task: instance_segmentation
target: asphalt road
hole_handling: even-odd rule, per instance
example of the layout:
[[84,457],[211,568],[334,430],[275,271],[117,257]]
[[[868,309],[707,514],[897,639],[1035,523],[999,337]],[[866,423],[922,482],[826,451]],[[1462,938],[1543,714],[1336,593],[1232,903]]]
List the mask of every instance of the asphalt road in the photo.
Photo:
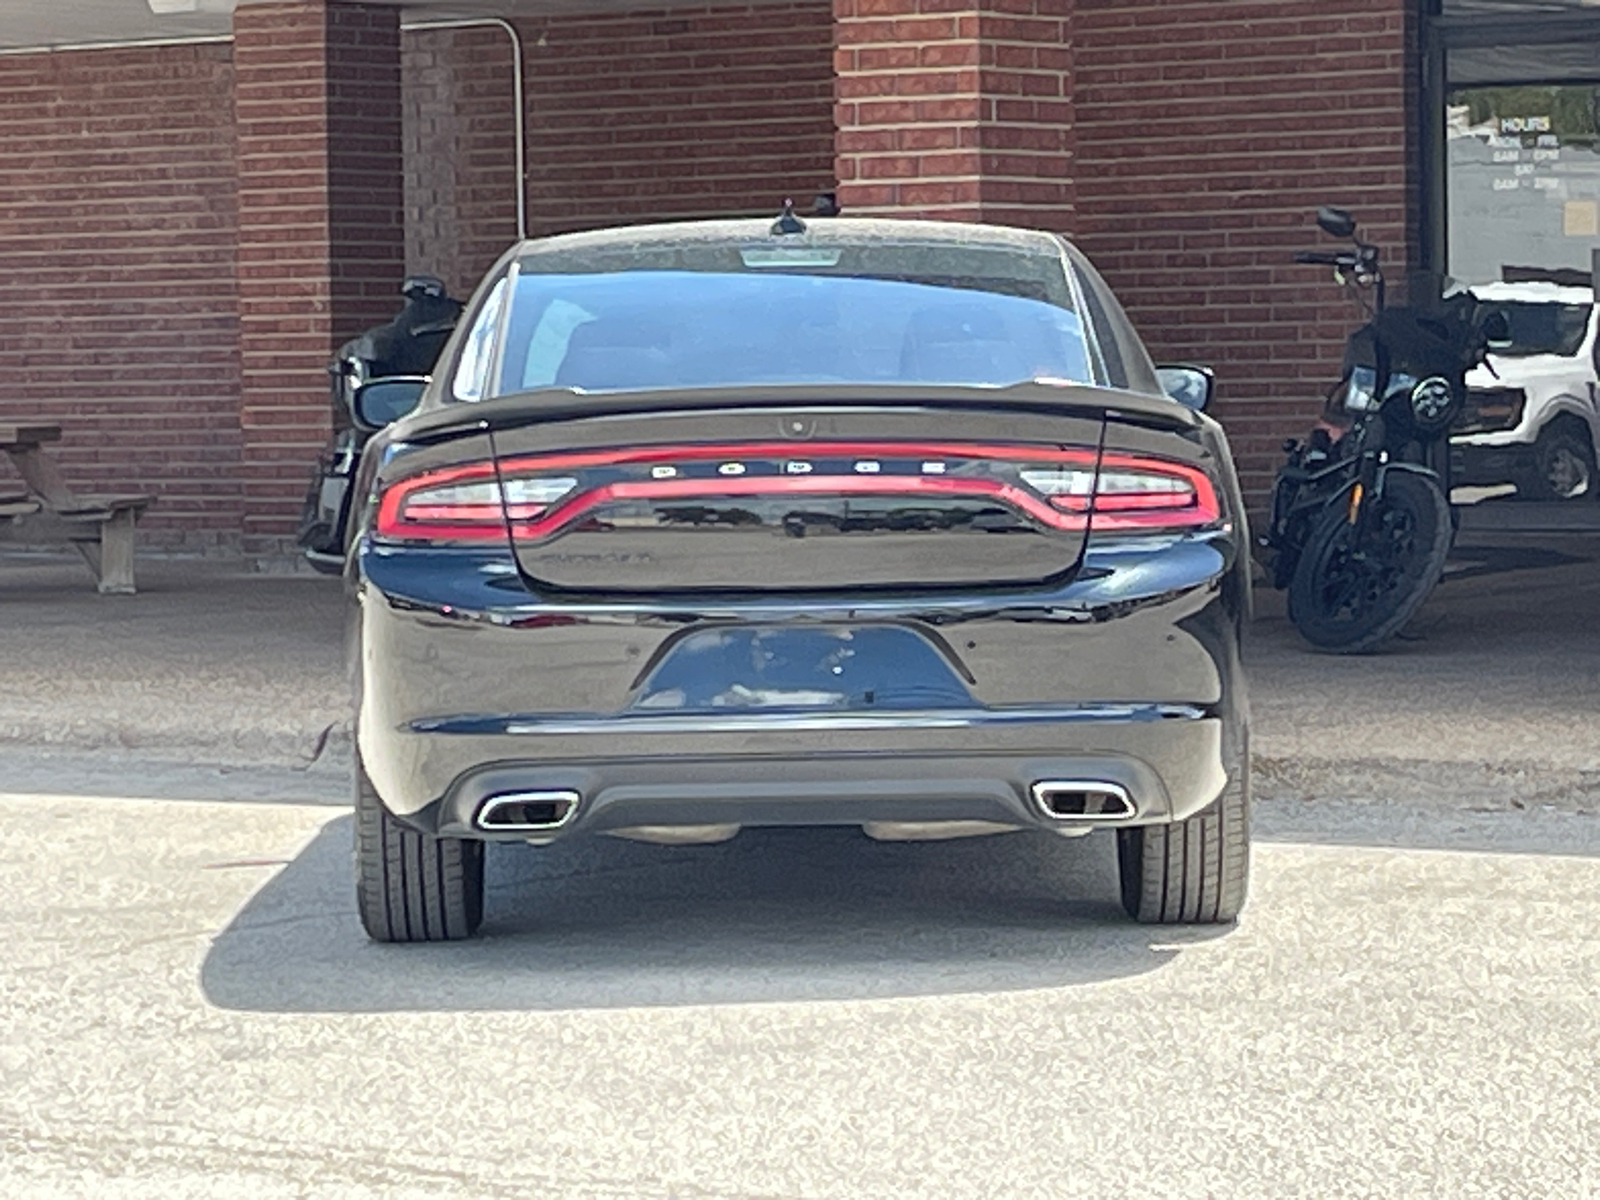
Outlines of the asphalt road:
[[400,948],[367,944],[351,914],[347,815],[327,806],[0,796],[0,1147],[0,1193],[8,1197],[192,1196],[1245,1197],[1600,1197],[1600,817],[1566,812],[1470,813],[1320,801],[1263,804],[1253,901],[1233,931],[1152,931],[1125,923],[1115,909],[1109,843],[1012,836],[939,846],[881,846],[846,831],[749,833],[724,846],[672,850],[610,842],[575,850],[503,851],[492,860],[488,937],[468,945]]

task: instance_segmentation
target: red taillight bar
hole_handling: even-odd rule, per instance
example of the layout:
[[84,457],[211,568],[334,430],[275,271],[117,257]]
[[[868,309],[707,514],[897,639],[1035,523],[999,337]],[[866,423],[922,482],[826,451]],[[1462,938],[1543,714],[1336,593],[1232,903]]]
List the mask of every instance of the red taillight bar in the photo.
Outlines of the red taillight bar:
[[[1186,464],[1149,456],[1108,453],[1101,457],[1100,470],[1123,470],[1184,480],[1190,492],[1124,492],[1095,495],[1092,516],[1086,495],[1045,496],[1029,488],[999,479],[942,474],[773,474],[616,481],[574,493],[547,508],[512,504],[512,536],[529,540],[548,537],[600,507],[617,501],[772,495],[911,495],[980,497],[1006,505],[1053,529],[1116,532],[1201,527],[1217,522],[1221,513],[1214,485],[1204,471]],[[505,515],[496,504],[406,504],[408,497],[446,485],[535,477],[590,467],[711,460],[782,459],[790,461],[845,457],[989,460],[1007,463],[1095,466],[1096,452],[1086,448],[964,443],[784,442],[725,445],[655,446],[508,457],[499,463],[475,462],[426,472],[395,482],[380,496],[375,531],[383,539],[482,543],[505,539]]]
[[476,481],[493,482],[498,478],[494,462],[476,462],[423,473],[396,481],[381,493],[374,528],[375,535],[386,540],[413,540],[478,543],[505,540],[505,515],[499,505],[449,505],[406,507],[406,499],[419,492],[448,484]]
[[1083,517],[1059,511],[1030,491],[996,480],[909,476],[765,476],[724,479],[688,479],[613,483],[588,491],[559,504],[538,519],[513,525],[515,537],[530,539],[546,537],[598,507],[618,500],[703,498],[744,496],[813,494],[836,495],[912,495],[979,496],[1007,504],[1052,527],[1064,530],[1083,527]]
[[[1220,519],[1221,510],[1214,484],[1202,469],[1159,457],[1107,452],[1101,455],[1097,478],[1121,471],[1159,475],[1182,480],[1192,489],[1191,493],[1155,492],[1095,492],[1091,529],[1104,532],[1145,532],[1164,529],[1205,527]],[[1069,495],[1053,498],[1052,503],[1071,512],[1088,514],[1090,497]]]

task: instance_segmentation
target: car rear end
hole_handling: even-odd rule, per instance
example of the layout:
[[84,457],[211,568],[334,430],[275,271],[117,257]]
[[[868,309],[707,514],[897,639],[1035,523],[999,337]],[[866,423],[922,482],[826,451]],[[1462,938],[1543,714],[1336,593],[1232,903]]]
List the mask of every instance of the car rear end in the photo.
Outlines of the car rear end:
[[[1072,835],[1120,827],[1125,853],[1152,855],[1138,831],[1182,829],[1243,789],[1247,721],[1237,653],[1248,591],[1243,512],[1224,440],[1214,423],[1139,388],[1150,369],[1112,302],[1089,272],[1072,279],[1064,247],[1055,266],[1071,286],[1047,314],[1000,304],[1001,320],[942,279],[894,327],[895,379],[815,380],[814,356],[844,327],[805,330],[839,316],[839,299],[800,269],[773,292],[799,343],[791,376],[736,384],[716,377],[719,344],[738,374],[780,356],[765,343],[754,357],[735,344],[726,312],[694,303],[698,279],[671,281],[714,351],[694,370],[653,388],[630,381],[661,361],[690,362],[680,332],[651,329],[652,310],[605,300],[613,279],[511,279],[502,295],[501,348],[484,369],[531,383],[476,402],[428,405],[384,437],[366,464],[367,513],[353,566],[359,619],[358,742],[365,784],[407,834],[449,845],[495,840],[546,843],[597,832],[660,842],[719,841],[748,826],[848,824],[879,838],[917,839],[1032,829]],[[1147,873],[1133,867],[1130,910],[1149,919],[1228,919],[1243,897],[1242,882],[1139,898]],[[1052,376],[993,382],[960,377],[1014,371],[994,358],[1028,342],[1035,318],[1081,331]],[[617,386],[575,387],[532,359],[556,344],[564,365],[592,351],[592,370]],[[440,386],[474,388],[471,332],[459,353],[468,374]],[[515,296],[532,309],[541,289],[558,292],[519,328]]]

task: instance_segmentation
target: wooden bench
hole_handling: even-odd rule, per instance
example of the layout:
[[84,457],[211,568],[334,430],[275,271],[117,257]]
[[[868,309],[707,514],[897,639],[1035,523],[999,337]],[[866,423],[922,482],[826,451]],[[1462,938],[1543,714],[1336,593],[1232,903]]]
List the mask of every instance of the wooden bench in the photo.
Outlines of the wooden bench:
[[9,522],[21,517],[39,512],[43,506],[26,492],[18,493],[0,493],[0,522]]
[[28,544],[70,544],[81,554],[95,576],[99,593],[134,593],[135,524],[155,498],[148,495],[89,495],[72,492],[43,448],[43,443],[60,439],[60,427],[41,424],[0,424],[0,446],[9,456],[27,486],[27,492],[0,492],[0,540]]

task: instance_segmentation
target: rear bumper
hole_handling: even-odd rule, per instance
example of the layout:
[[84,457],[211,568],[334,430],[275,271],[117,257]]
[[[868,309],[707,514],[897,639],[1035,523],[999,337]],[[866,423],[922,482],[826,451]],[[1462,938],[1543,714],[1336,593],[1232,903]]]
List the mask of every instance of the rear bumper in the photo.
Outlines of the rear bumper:
[[[1221,719],[1198,710],[1109,708],[1012,720],[998,714],[898,713],[869,728],[798,728],[782,718],[744,725],[745,744],[735,749],[725,728],[642,734],[623,729],[597,730],[589,754],[555,757],[538,754],[541,732],[456,735],[433,732],[402,735],[416,753],[467,764],[439,797],[405,819],[430,833],[497,840],[524,840],[529,833],[484,829],[477,821],[486,803],[500,796],[569,794],[576,802],[550,837],[647,826],[706,825],[799,825],[969,821],[1042,828],[1167,822],[1201,811],[1222,792],[1227,776]],[[1109,785],[1128,796],[1133,812],[1100,820],[1052,816],[1038,801],[1033,786],[1050,781]],[[570,751],[571,735],[556,734]],[[617,754],[620,745],[638,752]]]
[[[1015,827],[1060,827],[1031,794],[1039,781],[1103,782],[1127,793],[1131,814],[1074,825],[1164,823],[1197,813],[1215,800],[1242,756],[1248,714],[1237,658],[1249,578],[1232,541],[1215,537],[1092,555],[1076,579],[1055,592],[945,599],[913,606],[887,599],[796,607],[751,603],[684,611],[657,606],[559,607],[529,598],[501,561],[363,552],[358,557],[354,638],[359,754],[380,796],[393,813],[426,832],[500,840],[523,840],[527,833],[483,829],[475,821],[486,800],[510,794],[570,794],[577,800],[569,818],[539,840],[642,826],[847,824],[976,821]],[[692,712],[638,707],[637,699],[657,657],[682,644],[684,630],[751,622],[767,627],[893,626],[915,629],[963,678],[972,703],[774,711],[755,706]]]
[[1532,463],[1534,448],[1533,443],[1514,441],[1484,441],[1457,439],[1452,441],[1452,482],[1457,485],[1490,485],[1508,482]]

